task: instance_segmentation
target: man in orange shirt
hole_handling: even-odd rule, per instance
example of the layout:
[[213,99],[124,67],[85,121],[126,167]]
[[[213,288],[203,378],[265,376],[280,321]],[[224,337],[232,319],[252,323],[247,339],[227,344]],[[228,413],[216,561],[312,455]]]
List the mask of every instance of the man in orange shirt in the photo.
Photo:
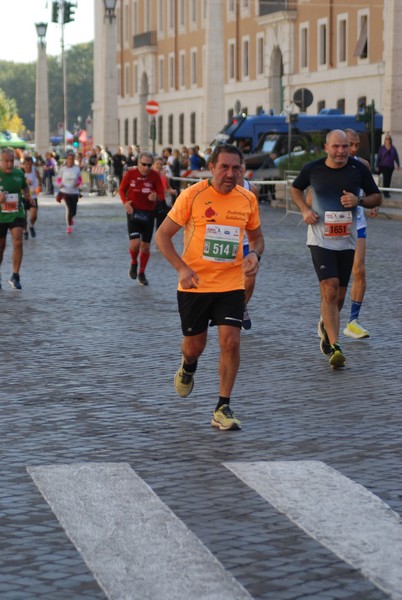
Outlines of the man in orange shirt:
[[[230,398],[240,363],[240,336],[245,304],[244,278],[257,274],[260,259],[264,249],[264,238],[261,230],[257,199],[254,194],[238,185],[242,172],[242,155],[240,150],[232,145],[222,145],[215,148],[208,164],[213,178],[198,182],[181,193],[156,234],[156,241],[161,252],[178,272],[178,302],[183,335],[182,350],[182,364],[175,376],[174,382],[177,393],[182,397],[187,397],[193,389],[197,361],[206,346],[209,320],[213,320],[217,324],[220,349],[219,373],[220,379],[219,399],[210,424],[224,430],[241,429],[240,421],[235,418],[230,406]],[[176,251],[171,238],[184,226],[184,247],[182,258]],[[243,259],[242,242],[246,229],[250,247],[250,253]]]

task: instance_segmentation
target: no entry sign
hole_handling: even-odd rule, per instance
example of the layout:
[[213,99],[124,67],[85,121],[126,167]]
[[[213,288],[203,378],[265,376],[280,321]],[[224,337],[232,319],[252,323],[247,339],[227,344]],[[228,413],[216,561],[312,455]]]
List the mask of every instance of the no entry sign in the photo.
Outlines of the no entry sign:
[[157,101],[153,100],[150,100],[146,103],[145,108],[148,114],[153,115],[157,113],[159,109],[159,105]]

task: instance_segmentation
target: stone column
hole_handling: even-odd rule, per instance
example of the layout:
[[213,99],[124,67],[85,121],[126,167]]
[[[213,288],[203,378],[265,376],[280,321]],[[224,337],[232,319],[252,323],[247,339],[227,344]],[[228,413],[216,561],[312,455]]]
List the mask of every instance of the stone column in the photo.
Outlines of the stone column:
[[94,0],[94,16],[95,30],[93,54],[94,66],[94,96],[92,105],[93,127],[93,145],[100,144],[104,138],[103,131],[103,69],[103,41],[102,36],[104,16],[104,6],[102,0]]
[[49,149],[50,140],[49,137],[49,114],[48,91],[48,76],[47,67],[46,44],[44,40],[38,41],[38,55],[36,73],[36,85],[35,108],[35,150],[43,156]]
[[226,6],[226,2],[216,2],[216,0],[207,0],[205,39],[205,67],[203,71],[203,86],[204,90],[203,107],[203,119],[201,149],[209,145],[216,135],[222,128],[227,121],[225,113],[225,82],[224,59],[224,34],[223,11]]
[[402,38],[401,34],[402,28],[402,3],[398,0],[385,0],[384,7],[384,61],[385,65],[384,90],[383,130],[390,132],[401,159],[402,161],[402,123],[401,119],[402,109]]
[[114,16],[109,18],[105,16],[103,27],[103,59],[104,63],[103,92],[103,120],[104,124],[103,131],[103,139],[100,143],[114,153],[118,150],[118,122],[117,99],[117,77],[116,60],[117,28],[116,17]]

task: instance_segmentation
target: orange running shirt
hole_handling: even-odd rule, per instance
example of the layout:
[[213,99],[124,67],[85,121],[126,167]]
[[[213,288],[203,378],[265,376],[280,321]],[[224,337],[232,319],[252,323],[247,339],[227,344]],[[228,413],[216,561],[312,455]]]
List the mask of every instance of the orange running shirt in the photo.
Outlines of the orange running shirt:
[[242,265],[243,257],[242,243],[245,229],[253,230],[260,226],[260,220],[257,200],[254,194],[237,185],[229,194],[221,194],[214,189],[209,180],[203,180],[189,187],[180,194],[168,215],[174,222],[184,228],[184,246],[182,258],[199,276],[198,289],[185,290],[178,284],[178,290],[189,292],[223,292],[244,289],[244,277]]

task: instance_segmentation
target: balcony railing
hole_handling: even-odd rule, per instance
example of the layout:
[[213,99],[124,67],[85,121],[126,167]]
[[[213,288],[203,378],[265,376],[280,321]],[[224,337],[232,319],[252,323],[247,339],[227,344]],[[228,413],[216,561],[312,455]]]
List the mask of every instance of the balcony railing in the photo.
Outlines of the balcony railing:
[[152,46],[156,45],[157,41],[157,36],[156,31],[148,31],[143,33],[134,35],[133,38],[133,48],[136,49],[146,46]]
[[295,10],[297,6],[297,0],[259,0],[259,14],[260,16],[269,14],[280,11]]

